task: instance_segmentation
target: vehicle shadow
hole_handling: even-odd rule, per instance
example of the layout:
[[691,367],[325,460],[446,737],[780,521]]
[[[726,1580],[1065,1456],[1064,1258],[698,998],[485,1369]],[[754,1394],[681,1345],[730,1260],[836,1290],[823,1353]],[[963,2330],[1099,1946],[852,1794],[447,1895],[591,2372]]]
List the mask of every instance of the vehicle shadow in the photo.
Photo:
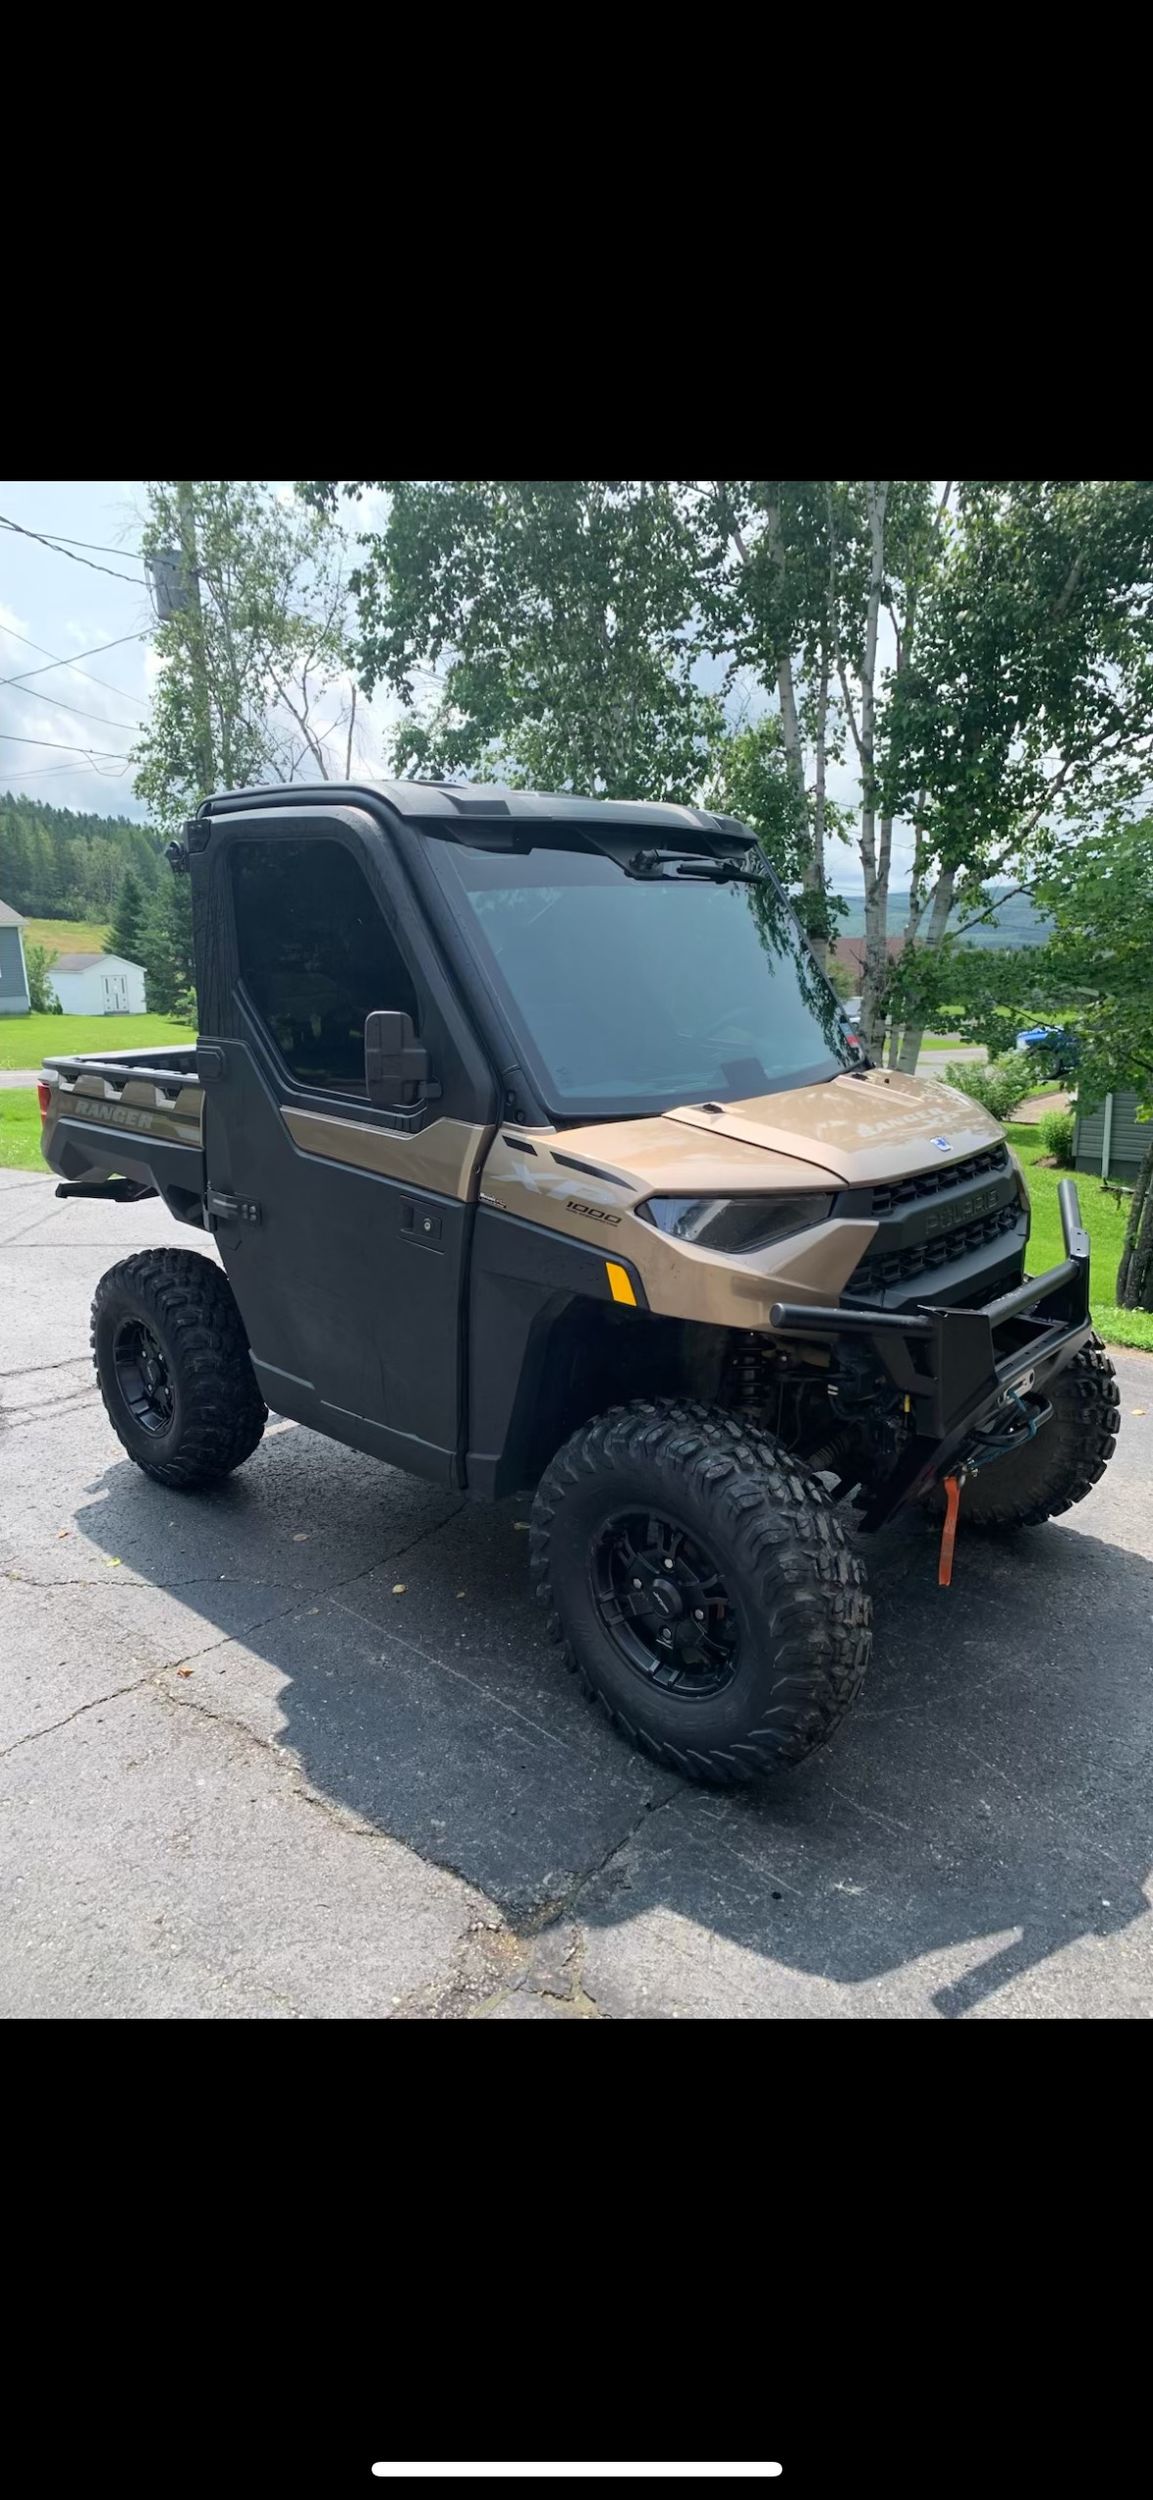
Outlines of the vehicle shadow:
[[[878,1626],[867,1693],[830,1745],[798,1772],[736,1795],[693,1790],[634,1756],[580,1697],[529,1593],[523,1510],[470,1505],[283,1425],[242,1472],[210,1495],[173,1497],[119,1461],[91,1488],[76,1523],[145,1590],[150,1651],[172,1696],[233,1722],[284,1753],[300,1783],[357,1820],[451,1869],[493,1901],[522,1936],[579,1921],[596,2000],[612,2012],[970,2014],[1015,1982],[1012,2011],[1054,2011],[1052,1964],[1081,1938],[1116,1939],[1146,1912],[1153,1735],[1153,1563],[1088,1531],[1111,1516],[1102,1495],[1082,1527],[1063,1523],[996,1542],[961,1537],[951,1592],[937,1589],[935,1537],[921,1521],[872,1541],[868,1553]],[[1146,2012],[1137,1954],[1124,1944],[1111,1953],[1108,2011]],[[1061,1969],[1061,2011],[1106,2011],[1082,1954]]]

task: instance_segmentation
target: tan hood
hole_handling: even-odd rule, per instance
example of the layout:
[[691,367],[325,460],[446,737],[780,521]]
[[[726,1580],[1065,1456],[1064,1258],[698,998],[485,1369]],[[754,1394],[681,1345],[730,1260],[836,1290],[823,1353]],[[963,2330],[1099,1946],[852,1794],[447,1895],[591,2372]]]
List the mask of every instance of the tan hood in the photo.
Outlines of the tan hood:
[[875,1220],[834,1215],[739,1259],[666,1235],[635,1211],[649,1195],[719,1197],[785,1190],[802,1194],[873,1185],[964,1158],[999,1140],[999,1127],[980,1107],[947,1086],[874,1071],[716,1108],[680,1107],[667,1114],[560,1130],[497,1130],[485,1162],[479,1189],[480,1205],[595,1244],[608,1257],[630,1260],[643,1281],[651,1311],[726,1326],[764,1327],[773,1301],[836,1301],[876,1235]]
[[998,1141],[1002,1132],[988,1111],[942,1082],[873,1070],[860,1077],[842,1076],[823,1083],[719,1106],[715,1111],[691,1106],[679,1107],[665,1116],[668,1122],[745,1145],[755,1145],[834,1173],[848,1186],[866,1186],[971,1155]]

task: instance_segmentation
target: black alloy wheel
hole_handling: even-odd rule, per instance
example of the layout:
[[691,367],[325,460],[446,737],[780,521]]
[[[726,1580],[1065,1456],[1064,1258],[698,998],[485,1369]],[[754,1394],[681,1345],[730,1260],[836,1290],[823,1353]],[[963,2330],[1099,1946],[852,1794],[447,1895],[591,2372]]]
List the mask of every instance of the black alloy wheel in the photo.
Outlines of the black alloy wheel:
[[111,1425],[132,1461],[157,1482],[174,1489],[193,1491],[219,1482],[255,1451],[268,1414],[255,1377],[243,1322],[228,1278],[216,1261],[180,1249],[167,1247],[134,1254],[108,1271],[98,1285],[92,1309],[92,1347],[98,1383]]
[[864,1573],[818,1475],[744,1418],[686,1399],[652,1398],[613,1408],[581,1425],[556,1453],[537,1486],[531,1517],[530,1568],[549,1628],[589,1698],[598,1702],[623,1736],[653,1760],[691,1779],[730,1786],[801,1761],[830,1735],[858,1692],[869,1656],[871,1618]]
[[661,1513],[636,1511],[608,1518],[594,1539],[590,1558],[593,1595],[602,1624],[623,1660],[652,1687],[687,1700],[711,1698],[726,1689],[738,1671],[738,1620],[719,1570],[706,1548],[673,1520]]
[[163,1349],[153,1331],[140,1319],[125,1319],[116,1331],[113,1347],[113,1365],[117,1389],[140,1429],[151,1434],[165,1434],[170,1430],[174,1411],[174,1391]]

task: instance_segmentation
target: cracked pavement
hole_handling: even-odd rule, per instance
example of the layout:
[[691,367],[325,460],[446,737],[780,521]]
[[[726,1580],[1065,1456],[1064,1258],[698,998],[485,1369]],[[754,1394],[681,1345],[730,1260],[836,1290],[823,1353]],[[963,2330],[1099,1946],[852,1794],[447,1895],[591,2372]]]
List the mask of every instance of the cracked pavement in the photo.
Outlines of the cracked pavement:
[[1105,1481],[1067,1521],[993,1545],[960,1539],[952,1592],[936,1589],[934,1538],[919,1522],[870,1545],[878,1640],[864,1699],[830,1747],[796,1775],[735,1797],[692,1790],[631,1754],[582,1700],[544,1634],[528,1592],[522,1510],[472,1506],[281,1421],[226,1486],[193,1498],[164,1493],[130,1466],[107,1424],[88,1362],[88,1308],[97,1277],[118,1258],[151,1243],[197,1246],[156,1207],[57,1203],[49,1177],[0,1171],[0,2014],[19,2017],[522,2019],[1147,2016],[1153,1995],[1149,1804],[1153,1751],[1153,1358],[1121,1353],[1123,1441]]

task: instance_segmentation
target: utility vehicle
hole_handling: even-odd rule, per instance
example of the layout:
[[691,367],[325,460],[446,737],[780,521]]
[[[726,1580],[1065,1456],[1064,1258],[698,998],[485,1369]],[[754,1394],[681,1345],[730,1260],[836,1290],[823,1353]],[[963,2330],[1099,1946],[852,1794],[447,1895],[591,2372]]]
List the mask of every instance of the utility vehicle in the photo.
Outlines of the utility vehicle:
[[1043,1077],[1064,1082],[1075,1078],[1080,1055],[1079,1037],[1070,1028],[1040,1024],[1017,1033],[1015,1046],[1017,1053],[1026,1053],[1034,1059]]
[[211,1236],[218,1258],[174,1247],[129,1256],[103,1277],[93,1305],[94,1360],[111,1422],[133,1461],[167,1487],[209,1486],[256,1450],[268,1409],[471,1496],[531,1498],[530,1571],[569,1664],[632,1742],[691,1777],[725,1782],[796,1762],[829,1734],[858,1691],[870,1649],[870,1606],[855,1537],[918,1503],[944,1511],[943,1578],[958,1510],[972,1528],[1038,1524],[1086,1495],[1115,1447],[1117,1385],[1088,1317],[1088,1247],[1072,1182],[1061,1184],[1066,1258],[1027,1280],[1028,1200],[1019,1167],[992,1118],[957,1091],[871,1066],[745,826],[695,809],[411,782],[240,791],[206,801],[169,857],[190,880],[200,1035],[188,1048],[53,1059],[42,1087],[44,1151],[65,1196],[160,1197],[176,1219]]

